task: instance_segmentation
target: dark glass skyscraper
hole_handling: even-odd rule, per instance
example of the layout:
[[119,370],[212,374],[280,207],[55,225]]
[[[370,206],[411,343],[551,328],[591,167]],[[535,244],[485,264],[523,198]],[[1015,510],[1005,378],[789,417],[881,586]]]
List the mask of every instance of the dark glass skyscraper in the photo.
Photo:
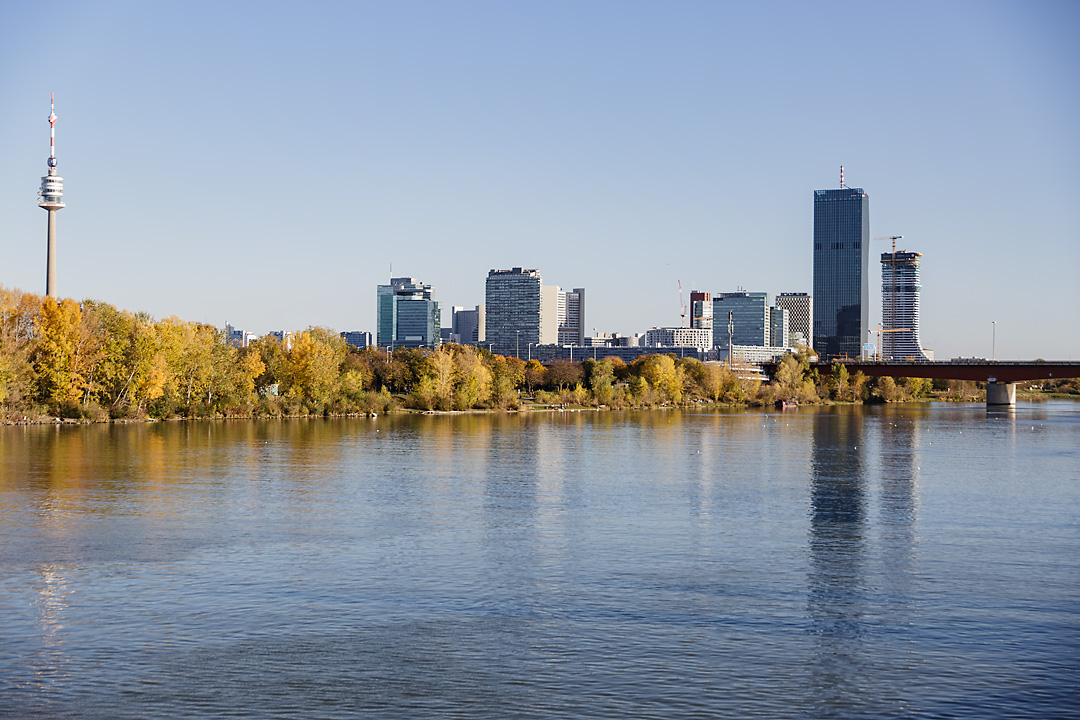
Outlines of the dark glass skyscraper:
[[843,356],[859,358],[869,327],[869,197],[861,188],[842,188],[831,190],[816,190],[814,196],[814,263],[813,286],[814,307],[813,346],[823,361]]

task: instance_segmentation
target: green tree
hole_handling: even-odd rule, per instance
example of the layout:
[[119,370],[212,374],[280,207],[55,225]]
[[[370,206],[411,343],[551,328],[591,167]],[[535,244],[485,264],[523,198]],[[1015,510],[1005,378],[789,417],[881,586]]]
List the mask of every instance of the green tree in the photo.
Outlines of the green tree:
[[614,364],[609,357],[601,361],[592,363],[588,376],[589,388],[597,405],[612,405],[615,396],[614,387]]
[[844,401],[851,399],[851,391],[850,374],[845,364],[836,361],[832,366],[830,377],[830,390],[834,399]]

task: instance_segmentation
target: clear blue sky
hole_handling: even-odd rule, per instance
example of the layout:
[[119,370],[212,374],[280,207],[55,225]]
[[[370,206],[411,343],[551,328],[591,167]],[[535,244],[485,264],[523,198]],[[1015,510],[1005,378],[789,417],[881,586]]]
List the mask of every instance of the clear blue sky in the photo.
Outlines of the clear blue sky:
[[[48,155],[48,92],[57,94],[57,151],[67,206],[58,216],[60,294],[104,300],[122,308],[263,332],[312,326],[375,331],[375,286],[392,272],[430,282],[443,306],[480,304],[490,268],[538,267],[547,284],[587,288],[587,327],[629,333],[680,322],[677,284],[709,291],[812,291],[812,190],[836,187],[841,163],[848,183],[871,194],[871,236],[903,234],[903,247],[923,253],[923,339],[940,357],[990,355],[994,321],[997,357],[1080,359],[1080,2],[731,3],[711,2],[108,2],[2,3],[0,11],[0,285],[44,292],[46,217],[34,198]],[[880,318],[879,263],[871,263],[872,322]]]

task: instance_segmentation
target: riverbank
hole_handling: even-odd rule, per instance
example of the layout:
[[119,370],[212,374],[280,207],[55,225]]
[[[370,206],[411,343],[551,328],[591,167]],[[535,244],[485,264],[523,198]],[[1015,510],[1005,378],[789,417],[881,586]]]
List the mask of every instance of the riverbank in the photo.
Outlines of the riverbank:
[[[413,408],[400,405],[380,413],[363,412],[333,413],[262,414],[258,413],[219,414],[203,416],[177,416],[161,418],[147,416],[132,418],[68,418],[51,416],[46,414],[36,415],[16,414],[0,418],[0,425],[7,426],[29,425],[68,425],[162,423],[209,420],[243,420],[341,418],[376,418],[380,415],[438,415],[442,416],[535,413],[540,412],[604,412],[632,410],[637,411],[659,411],[679,409],[708,410],[755,409],[765,411],[772,410],[771,406],[759,403],[738,404],[695,401],[677,404],[661,404],[649,406],[617,407],[588,405],[537,403],[527,400],[515,408],[472,408],[465,410],[446,410]],[[948,403],[985,402],[985,395],[959,398],[944,392],[925,397],[886,401],[877,398],[860,402],[825,400],[802,404],[811,407],[889,404],[901,405],[933,402]],[[1019,391],[1016,399],[1031,402],[1066,400],[1080,402],[1080,395],[1064,393],[1046,393],[1034,391]],[[403,403],[407,400],[407,395],[396,399]]]

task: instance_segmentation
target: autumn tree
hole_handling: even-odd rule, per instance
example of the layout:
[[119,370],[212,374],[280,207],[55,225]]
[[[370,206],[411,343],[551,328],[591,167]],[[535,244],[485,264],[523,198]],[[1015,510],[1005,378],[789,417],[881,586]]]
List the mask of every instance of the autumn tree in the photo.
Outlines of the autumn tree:
[[683,372],[676,364],[673,356],[669,354],[649,355],[641,365],[641,378],[646,381],[651,388],[655,389],[661,399],[676,403],[682,402],[683,393]]
[[432,382],[432,388],[436,404],[443,409],[449,409],[454,401],[453,395],[458,376],[458,364],[454,347],[441,347],[430,355],[427,365]]
[[533,393],[536,388],[544,385],[546,374],[546,369],[537,359],[529,359],[525,365],[523,376],[524,383],[529,393]]
[[38,296],[18,290],[10,290],[0,286],[0,408],[8,409],[25,408],[34,392],[35,385],[30,355],[37,319],[40,314],[41,302]]
[[474,348],[470,347],[463,347],[457,354],[456,359],[458,382],[455,404],[458,409],[469,409],[487,401],[491,394],[493,377],[491,371],[484,363]]
[[47,296],[42,302],[39,323],[32,355],[32,360],[37,380],[39,398],[55,412],[78,401],[82,379],[78,372],[77,352],[82,314],[78,303],[68,298],[58,302],[55,297]]
[[582,381],[584,374],[580,364],[567,360],[555,360],[547,368],[545,376],[545,383],[548,387],[561,391]]
[[347,352],[345,340],[328,328],[311,327],[299,334],[287,355],[282,379],[286,396],[291,400],[298,402],[311,413],[322,413],[331,401],[337,388],[341,367]]
[[518,402],[518,388],[524,384],[526,362],[516,357],[505,357],[488,353],[483,358],[492,376],[490,399],[494,406],[501,408],[516,407]]
[[705,378],[706,372],[704,364],[696,358],[682,357],[675,361],[682,378],[682,389],[684,397],[699,397],[705,393]]

